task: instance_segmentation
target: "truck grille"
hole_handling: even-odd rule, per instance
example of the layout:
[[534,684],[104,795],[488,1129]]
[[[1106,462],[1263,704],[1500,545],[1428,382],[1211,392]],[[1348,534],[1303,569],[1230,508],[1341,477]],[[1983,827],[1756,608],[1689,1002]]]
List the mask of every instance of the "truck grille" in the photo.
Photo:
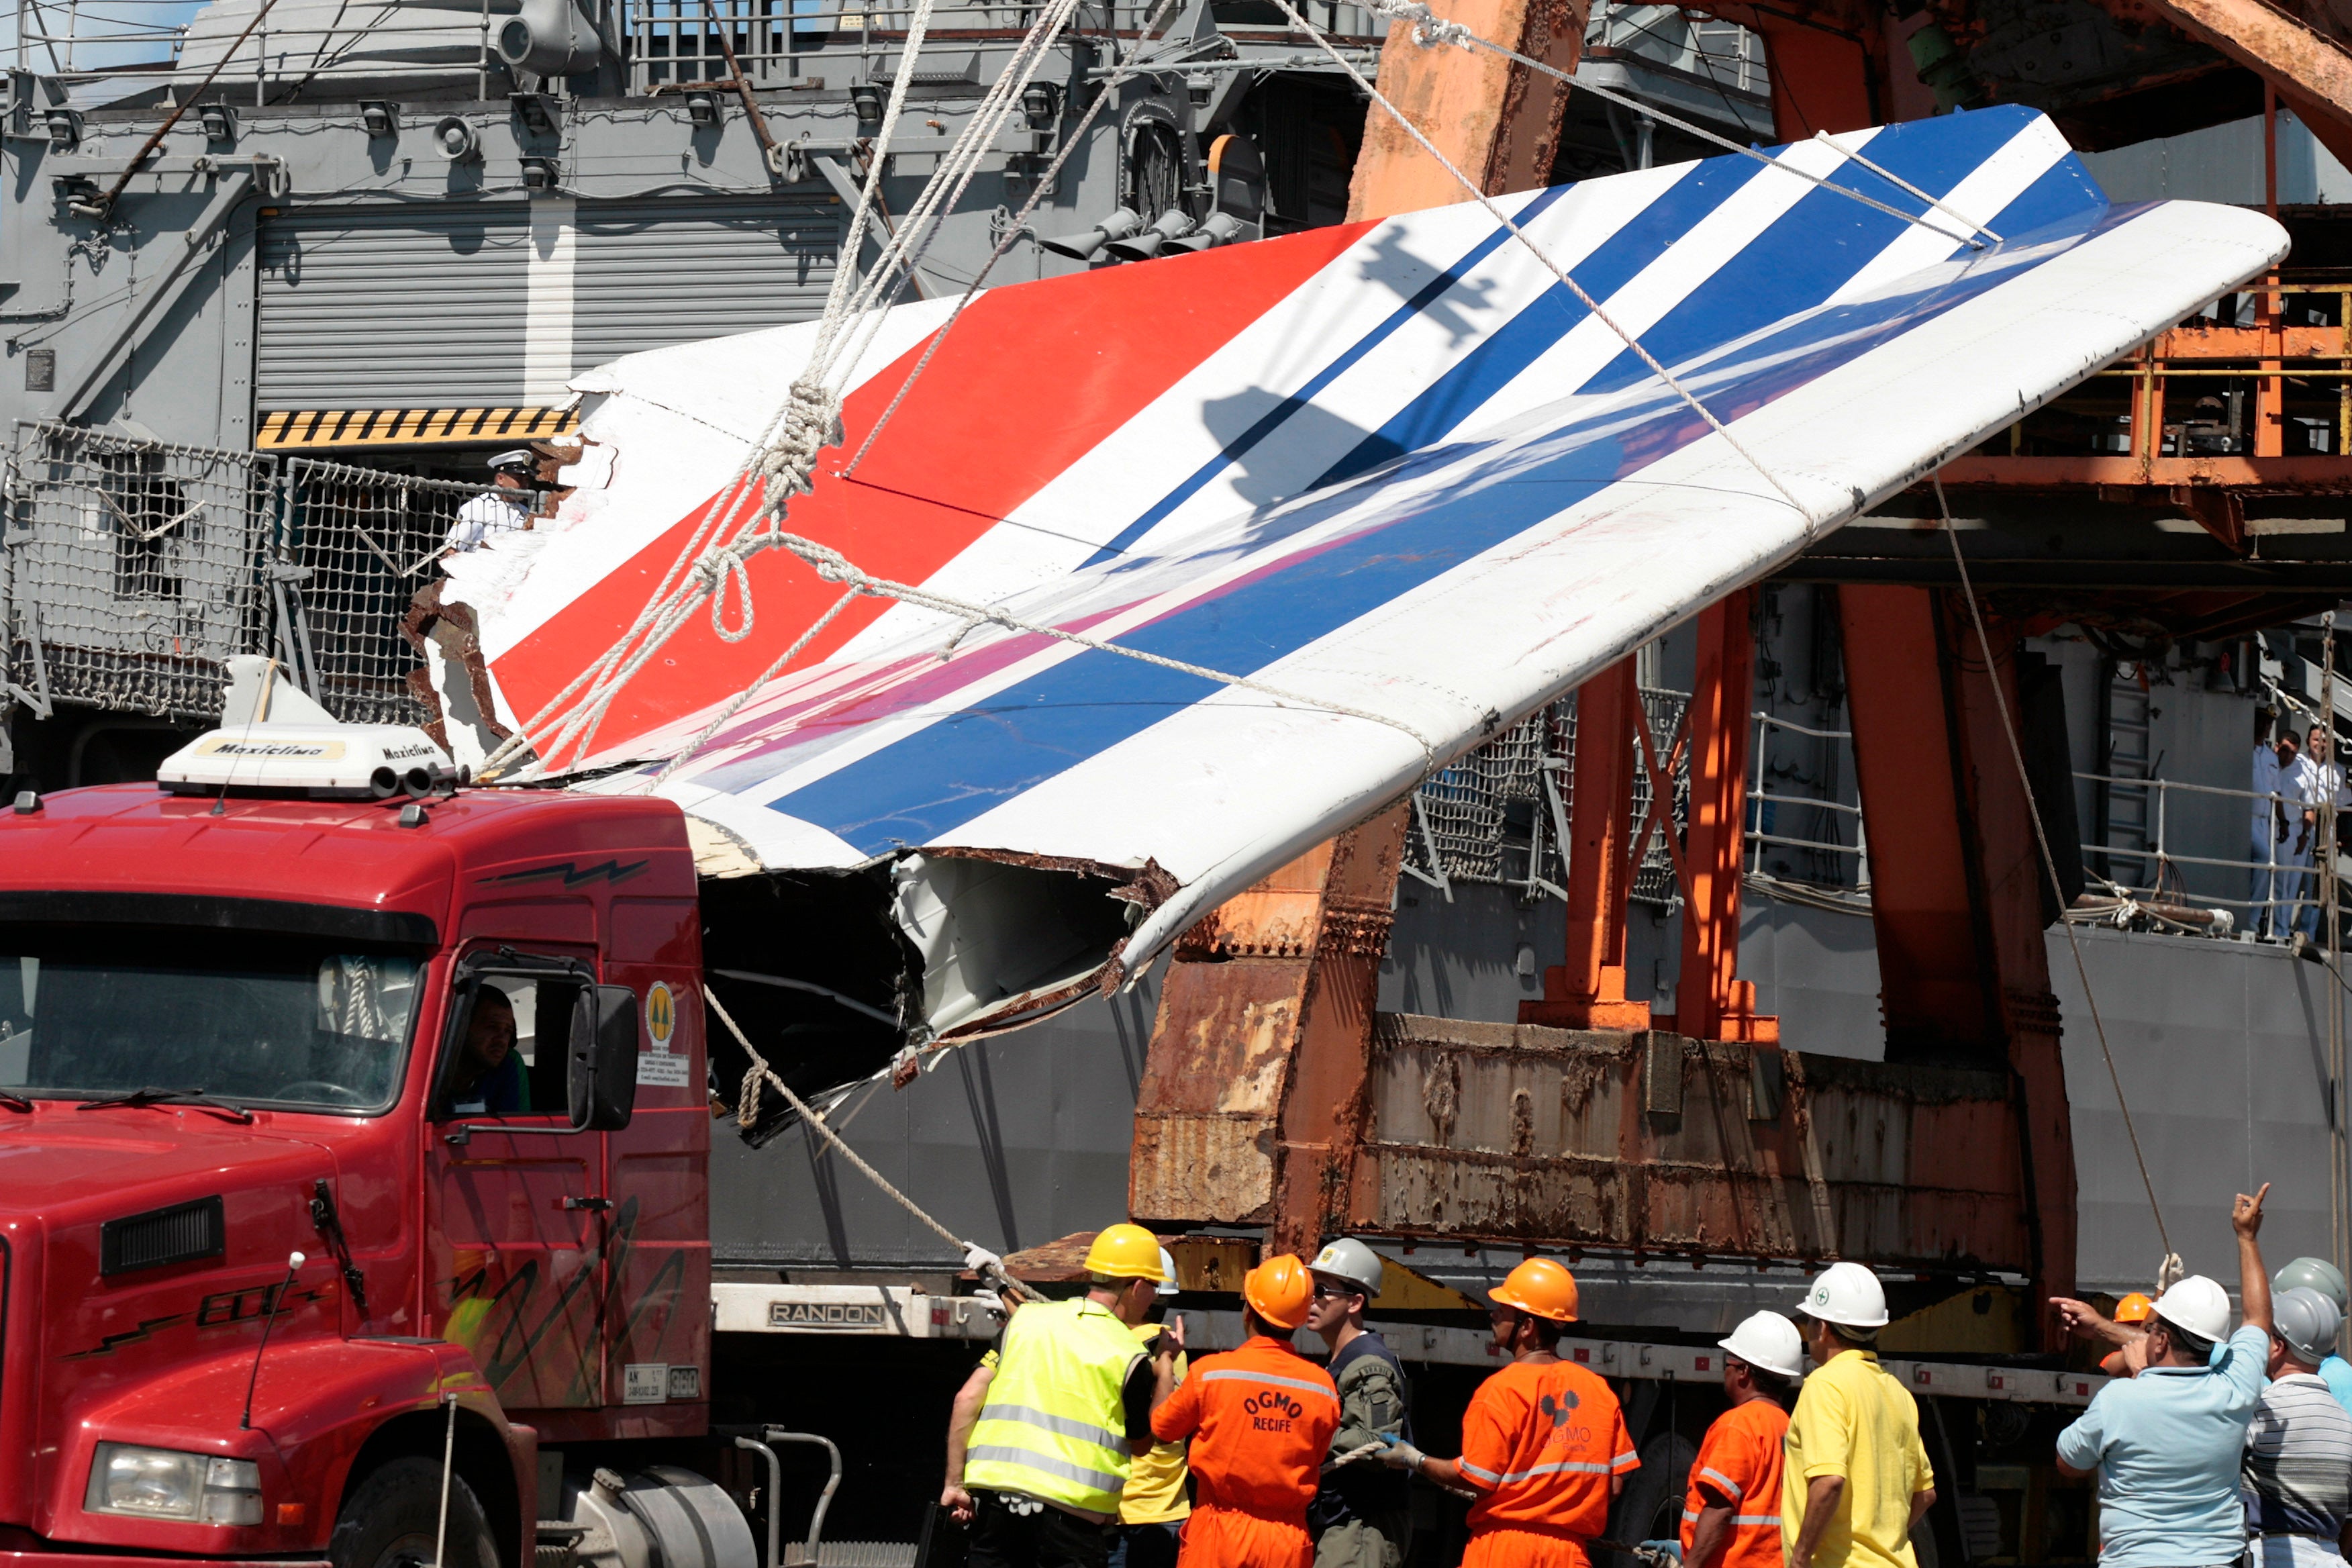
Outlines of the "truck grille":
[[223,1197],[215,1195],[106,1222],[101,1228],[101,1275],[110,1275],[187,1260],[221,1256],[226,1247]]

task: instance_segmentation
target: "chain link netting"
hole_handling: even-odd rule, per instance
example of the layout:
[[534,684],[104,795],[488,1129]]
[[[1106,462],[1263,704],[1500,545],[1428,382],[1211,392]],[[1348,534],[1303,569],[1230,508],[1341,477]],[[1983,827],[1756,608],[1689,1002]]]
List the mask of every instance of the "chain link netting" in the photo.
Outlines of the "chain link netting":
[[281,526],[290,593],[299,603],[298,651],[313,696],[340,719],[351,722],[422,723],[426,716],[409,687],[408,676],[423,662],[401,634],[402,620],[417,591],[434,580],[436,562],[460,508],[483,491],[480,485],[420,479],[299,458],[284,465]]
[[[1548,706],[1429,778],[1416,793],[1414,820],[1408,840],[1406,868],[1438,886],[1452,881],[1513,888],[1528,898],[1565,897],[1567,872],[1561,836],[1572,815],[1576,724],[1573,695]],[[1664,907],[1675,896],[1675,878],[1664,832],[1681,835],[1686,818],[1688,790],[1686,758],[1674,763],[1671,821],[1654,833],[1628,897]],[[1661,763],[1668,757],[1689,700],[1683,692],[1643,688],[1643,705]],[[1653,792],[1636,747],[1633,774],[1633,824],[1637,838],[1652,810]]]
[[241,653],[278,657],[330,711],[344,721],[419,723],[426,717],[409,683],[422,660],[401,629],[413,598],[436,576],[436,562],[459,510],[484,488],[312,459],[142,441],[51,422],[21,422],[8,457],[5,537],[0,537],[0,704],[17,700],[42,711],[54,700],[175,718],[210,719],[221,710],[224,659]]
[[218,714],[222,700],[221,662],[229,656],[267,651],[271,627],[264,592],[274,466],[265,455],[140,441],[48,421],[21,423],[11,453],[5,547],[10,559],[7,637],[11,682],[41,702],[63,700],[115,710],[196,718]]

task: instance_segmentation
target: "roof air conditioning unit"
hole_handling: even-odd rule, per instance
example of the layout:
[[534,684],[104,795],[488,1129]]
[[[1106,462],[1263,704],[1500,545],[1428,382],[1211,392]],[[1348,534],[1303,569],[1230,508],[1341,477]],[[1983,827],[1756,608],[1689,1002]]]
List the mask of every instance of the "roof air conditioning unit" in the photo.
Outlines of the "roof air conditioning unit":
[[593,68],[602,58],[602,47],[594,26],[572,0],[522,0],[519,13],[499,23],[494,38],[498,54],[510,68],[532,71],[543,77],[565,76]]

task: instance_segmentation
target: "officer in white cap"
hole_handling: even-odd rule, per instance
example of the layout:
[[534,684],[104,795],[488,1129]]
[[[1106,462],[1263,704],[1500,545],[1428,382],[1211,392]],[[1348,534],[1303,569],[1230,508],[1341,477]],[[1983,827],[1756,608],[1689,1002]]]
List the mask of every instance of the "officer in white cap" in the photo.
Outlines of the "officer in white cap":
[[1779,1312],[1759,1311],[1746,1320],[1724,1341],[1723,1386],[1730,1407],[1711,1425],[1689,1469],[1686,1504],[1682,1517],[1681,1556],[1685,1568],[1781,1568],[1783,1558],[1780,1513],[1788,1405],[1803,1371],[1803,1344],[1794,1323]]
[[462,553],[479,548],[499,534],[530,529],[537,500],[535,486],[540,465],[538,457],[528,448],[514,448],[498,454],[488,460],[493,478],[493,488],[470,499],[459,510],[445,539],[445,553]]
[[[1332,1352],[1328,1368],[1341,1398],[1341,1424],[1331,1442],[1330,1458],[1336,1459],[1384,1437],[1412,1444],[1405,1377],[1395,1353],[1362,1321],[1370,1304],[1381,1292],[1385,1272],[1381,1258],[1361,1241],[1343,1237],[1326,1245],[1308,1265],[1315,1290],[1307,1321]],[[1307,1521],[1316,1539],[1315,1568],[1399,1568],[1411,1543],[1410,1479],[1370,1456],[1324,1475]]]
[[2231,1335],[2228,1294],[2218,1281],[2199,1275],[2181,1279],[2157,1299],[2146,1340],[2146,1369],[2137,1376],[2106,1384],[2082,1416],[2058,1435],[2055,1456],[2061,1473],[2072,1478],[2097,1471],[2102,1568],[2189,1568],[2234,1563],[2246,1553],[2246,1511],[2239,1490],[2248,1428],[2264,1391],[2271,1347],[2272,1296],[2256,1242],[2267,1184],[2254,1196],[2237,1195],[2231,1218],[2238,1238],[2243,1325]]

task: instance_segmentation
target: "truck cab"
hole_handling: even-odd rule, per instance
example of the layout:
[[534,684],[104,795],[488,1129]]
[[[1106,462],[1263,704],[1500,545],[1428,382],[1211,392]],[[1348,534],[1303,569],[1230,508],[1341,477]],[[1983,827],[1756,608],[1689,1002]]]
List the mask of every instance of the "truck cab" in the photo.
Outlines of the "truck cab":
[[0,809],[0,1558],[328,1559],[342,1568],[428,1563],[547,1568],[549,1519],[559,1557],[645,1557],[625,1517],[700,1517],[706,1563],[750,1568],[751,1534],[722,1492],[685,1470],[606,1468],[599,1445],[705,1436],[709,1389],[709,1134],[694,866],[678,809],[646,796],[462,788],[420,731],[262,721],[248,700],[245,723],[206,735],[165,766],[165,784],[79,789]]

